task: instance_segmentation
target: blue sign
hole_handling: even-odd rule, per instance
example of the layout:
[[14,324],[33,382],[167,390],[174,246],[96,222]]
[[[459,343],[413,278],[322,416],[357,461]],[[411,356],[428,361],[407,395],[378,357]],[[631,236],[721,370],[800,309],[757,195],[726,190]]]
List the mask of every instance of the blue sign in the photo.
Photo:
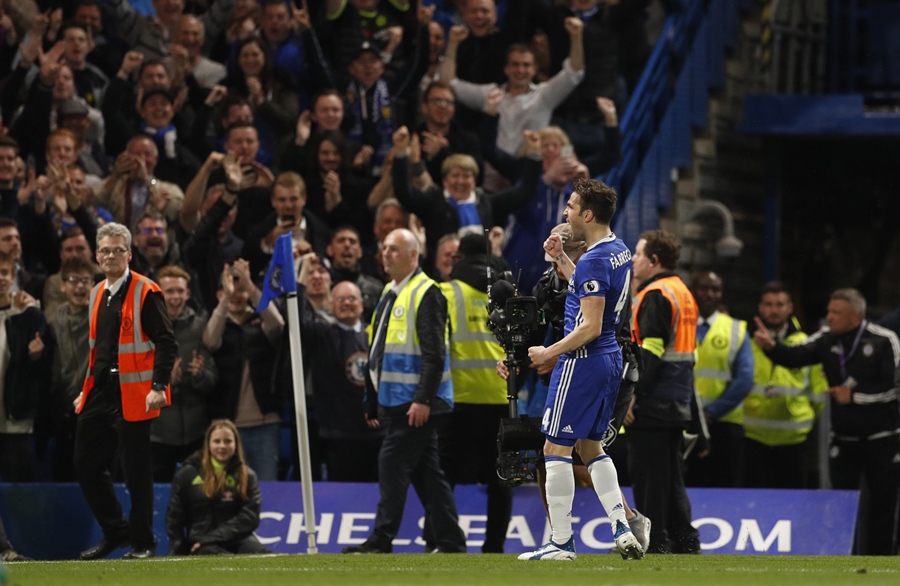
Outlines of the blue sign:
[[[695,526],[699,529],[704,552],[757,555],[850,555],[858,506],[857,491],[706,489],[688,489]],[[102,535],[76,484],[9,484],[0,486],[0,511],[12,544],[24,554],[40,559],[76,559],[80,551],[98,542]],[[314,488],[319,553],[338,553],[344,546],[362,543],[372,530],[379,496],[377,484],[315,483]],[[307,544],[300,483],[263,482],[261,522],[256,534],[270,550],[283,553],[305,553]],[[549,528],[537,486],[514,488],[513,512],[505,548],[507,554],[533,550],[549,539]],[[573,509],[573,526],[578,553],[607,553],[614,545],[609,523],[592,489],[577,489]],[[486,492],[483,486],[458,486],[455,491],[460,525],[466,535],[470,554],[479,552],[485,533]],[[425,551],[421,535],[423,509],[412,489],[408,498],[402,524],[392,550],[397,553],[419,553]],[[170,486],[155,486],[154,528],[159,543],[158,554],[163,556],[168,549],[164,521]],[[129,504],[125,488],[117,485],[117,492],[127,513]],[[633,503],[630,489],[625,489],[626,497]]]

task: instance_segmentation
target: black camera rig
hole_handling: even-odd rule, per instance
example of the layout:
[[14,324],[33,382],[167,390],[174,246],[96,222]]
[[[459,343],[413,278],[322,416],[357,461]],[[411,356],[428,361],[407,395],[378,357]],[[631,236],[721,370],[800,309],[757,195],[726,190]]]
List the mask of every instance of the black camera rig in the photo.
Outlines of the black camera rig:
[[539,420],[518,415],[517,401],[518,383],[518,369],[529,364],[527,351],[529,345],[544,323],[535,297],[520,296],[512,283],[505,279],[495,281],[489,289],[490,304],[488,326],[506,353],[504,363],[508,369],[507,396],[509,403],[509,417],[501,420],[498,435],[498,448],[497,473],[502,486],[519,486],[524,482],[536,480],[536,466],[541,461],[544,437],[540,430]]

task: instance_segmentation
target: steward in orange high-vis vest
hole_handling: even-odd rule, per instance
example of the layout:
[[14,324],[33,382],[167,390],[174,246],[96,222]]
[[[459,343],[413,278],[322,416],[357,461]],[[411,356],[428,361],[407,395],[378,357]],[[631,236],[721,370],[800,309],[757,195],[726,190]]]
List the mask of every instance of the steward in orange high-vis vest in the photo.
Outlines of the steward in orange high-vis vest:
[[[158,285],[142,275],[131,271],[131,278],[122,306],[118,345],[119,386],[121,393],[123,419],[127,421],[139,421],[156,418],[160,414],[159,410],[147,410],[145,406],[146,399],[151,390],[155,353],[155,345],[143,331],[141,325],[141,311],[147,294],[152,291],[162,294]],[[91,318],[90,322],[89,339],[90,354],[87,374],[83,387],[81,397],[76,413],[80,414],[94,385],[94,367],[96,356],[96,329],[98,308],[105,298],[106,280],[92,289],[90,297]],[[171,389],[166,385],[166,405],[171,405]]]
[[[132,235],[126,226],[109,222],[98,230],[96,260],[107,278],[92,290],[89,302],[90,311],[88,372],[81,393],[76,401],[77,418],[73,461],[78,482],[86,501],[104,534],[100,542],[81,553],[81,560],[103,559],[119,548],[131,546],[124,558],[141,559],[155,556],[156,546],[152,525],[154,499],[150,434],[151,422],[171,402],[169,384],[177,356],[178,345],[160,288],[146,277],[130,270]],[[110,471],[115,464],[121,465],[132,503],[127,519],[115,493]]]
[[701,553],[699,533],[692,525],[691,505],[686,493],[683,475],[683,431],[692,420],[691,401],[694,391],[694,367],[698,308],[690,290],[675,273],[682,246],[674,235],[659,229],[641,234],[632,257],[633,279],[639,284],[633,300],[632,329],[637,342],[641,345],[642,371],[635,388],[631,422],[626,425],[629,448],[628,457],[635,507],[652,520],[648,553]]
[[[655,383],[645,390],[644,397],[658,400],[669,406],[661,419],[671,422],[682,421],[686,424],[690,419],[690,401],[694,386],[693,367],[695,362],[697,306],[689,289],[677,275],[663,273],[640,289],[635,295],[633,305],[633,331],[639,344],[647,351],[661,360]],[[658,291],[669,306],[667,329],[671,332],[667,339],[641,331],[641,313],[643,300],[650,291]],[[645,409],[651,405],[644,404]]]

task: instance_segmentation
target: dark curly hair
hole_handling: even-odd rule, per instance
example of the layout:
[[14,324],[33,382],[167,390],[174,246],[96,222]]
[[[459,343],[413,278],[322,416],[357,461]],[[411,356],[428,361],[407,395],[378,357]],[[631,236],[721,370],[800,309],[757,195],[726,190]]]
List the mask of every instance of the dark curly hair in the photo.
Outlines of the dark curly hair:
[[641,234],[639,238],[646,241],[644,251],[644,255],[650,259],[655,256],[663,269],[670,270],[674,270],[680,257],[681,249],[681,244],[674,234],[661,230],[651,230]]
[[617,196],[616,192],[613,188],[598,180],[586,178],[578,178],[572,182],[572,190],[580,196],[581,207],[582,211],[589,209],[593,212],[599,224],[609,225],[616,210]]

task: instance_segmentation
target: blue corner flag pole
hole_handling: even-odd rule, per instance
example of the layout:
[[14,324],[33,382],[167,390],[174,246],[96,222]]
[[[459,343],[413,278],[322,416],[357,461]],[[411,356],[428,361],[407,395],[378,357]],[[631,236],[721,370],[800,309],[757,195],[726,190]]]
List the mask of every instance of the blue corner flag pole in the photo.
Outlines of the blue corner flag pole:
[[297,447],[299,456],[304,519],[307,536],[307,554],[317,554],[316,530],[311,460],[309,448],[309,433],[306,408],[305,378],[303,368],[300,327],[299,302],[297,296],[292,243],[290,233],[279,237],[276,241],[270,266],[264,278],[261,297],[256,312],[264,311],[272,299],[287,294],[287,307],[293,394],[297,435]]

